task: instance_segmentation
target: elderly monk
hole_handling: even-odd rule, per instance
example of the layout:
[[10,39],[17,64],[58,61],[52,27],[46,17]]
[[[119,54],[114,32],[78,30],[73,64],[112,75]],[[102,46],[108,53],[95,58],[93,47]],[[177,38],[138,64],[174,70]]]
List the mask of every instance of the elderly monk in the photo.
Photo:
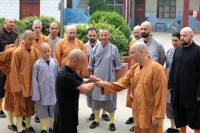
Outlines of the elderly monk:
[[131,67],[127,73],[116,82],[109,82],[103,81],[99,79],[94,78],[94,80],[97,80],[97,85],[102,87],[102,94],[111,94],[122,90],[126,88],[132,88],[133,96],[133,102],[132,107],[134,110],[134,127],[135,133],[163,133],[163,121],[165,117],[166,107],[167,82],[166,75],[164,68],[159,64],[148,57],[148,49],[146,45],[142,42],[137,42],[130,48],[130,54],[132,58],[135,62],[134,67]]
[[[68,35],[63,39],[59,40],[54,50],[54,58],[57,59],[58,63],[60,68],[65,65],[69,58],[69,53],[74,49],[81,49],[86,55],[86,49],[82,41],[76,38],[77,30],[75,26],[76,25],[71,25],[67,26],[66,34]],[[88,71],[87,69],[88,61],[86,61],[83,66],[83,69],[77,71],[77,73],[81,75],[82,76],[88,76]]]
[[13,131],[17,131],[17,127],[14,125],[13,118],[14,103],[14,99],[13,95],[10,90],[10,84],[9,80],[11,77],[9,76],[11,64],[11,62],[14,50],[19,46],[23,44],[23,34],[19,35],[15,42],[15,47],[6,49],[5,51],[0,53],[0,69],[3,73],[7,75],[5,86],[4,89],[5,87],[5,93],[4,108],[7,112],[8,120],[8,129],[12,130]]
[[[15,107],[14,108],[13,115],[16,116],[17,122],[17,131],[21,133],[30,132],[34,133],[35,132],[33,128],[31,126],[31,116],[35,115],[34,108],[34,103],[31,99],[32,93],[32,89],[31,85],[32,77],[33,66],[36,60],[38,60],[39,56],[37,50],[34,48],[32,46],[34,39],[34,34],[32,31],[28,30],[24,32],[24,45],[19,47],[14,51],[13,56],[11,63],[11,70],[10,77],[11,75],[10,82],[13,84],[10,84],[11,89],[11,93],[14,93],[14,103]],[[24,115],[26,122],[26,130],[27,131],[23,130],[22,123],[22,119]]]
[[40,45],[44,42],[48,43],[50,46],[51,48],[51,43],[49,38],[48,37],[48,36],[43,35],[41,31],[43,27],[42,24],[42,22],[41,21],[37,19],[38,20],[34,20],[33,23],[32,28],[34,32],[34,38],[35,38],[33,43],[32,46],[38,50],[40,58],[41,56],[41,51],[40,53],[41,49],[40,51]]

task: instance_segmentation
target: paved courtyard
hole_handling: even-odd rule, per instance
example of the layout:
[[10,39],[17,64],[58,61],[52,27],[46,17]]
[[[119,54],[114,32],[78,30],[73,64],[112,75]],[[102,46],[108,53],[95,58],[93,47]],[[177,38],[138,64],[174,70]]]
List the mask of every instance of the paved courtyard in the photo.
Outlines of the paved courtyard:
[[[78,130],[79,128],[79,133],[110,133],[111,131],[110,132],[108,128],[109,126],[109,122],[106,122],[101,119],[100,120],[100,126],[99,126],[95,129],[90,129],[89,127],[92,122],[88,120],[88,116],[89,117],[91,113],[91,108],[90,110],[87,106],[86,100],[86,96],[82,94],[80,95],[79,110],[79,125]],[[126,98],[127,92],[128,91],[124,90],[120,92],[119,92],[117,97],[117,109],[115,117],[116,130],[115,133],[129,133],[129,128],[133,125],[126,125],[125,122],[131,115],[131,110],[130,108],[126,108],[125,103],[126,105]],[[153,32],[153,36],[158,39],[162,42],[165,48],[165,50],[167,50],[172,47],[171,42],[171,33],[165,32]],[[13,133],[13,131],[8,130],[7,127],[7,119],[5,118],[0,118],[0,133]],[[34,120],[32,117],[32,125],[34,129],[35,129],[37,133],[40,133],[40,124],[34,122]],[[200,33],[195,33],[194,38],[195,42],[198,44],[200,44]],[[164,132],[170,125],[170,124],[169,120],[165,119],[164,128]],[[188,127],[187,132],[188,133],[194,133]]]

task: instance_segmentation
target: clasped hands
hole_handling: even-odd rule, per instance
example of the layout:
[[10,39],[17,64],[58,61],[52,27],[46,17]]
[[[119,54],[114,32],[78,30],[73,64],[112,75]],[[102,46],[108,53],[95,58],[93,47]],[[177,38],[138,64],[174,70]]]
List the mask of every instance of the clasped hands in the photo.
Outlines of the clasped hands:
[[95,75],[90,75],[90,79],[89,77],[90,81],[91,81],[95,83],[98,87],[104,87],[105,86],[107,82],[102,80],[101,79],[94,76]]

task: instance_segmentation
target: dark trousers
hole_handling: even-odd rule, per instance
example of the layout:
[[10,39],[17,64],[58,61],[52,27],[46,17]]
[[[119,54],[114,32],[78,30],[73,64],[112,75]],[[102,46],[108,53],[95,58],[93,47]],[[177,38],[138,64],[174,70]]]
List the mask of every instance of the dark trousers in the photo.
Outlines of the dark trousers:
[[3,98],[5,95],[5,89],[4,88],[6,80],[6,77],[0,77],[0,98]]
[[[60,128],[58,123],[55,121],[54,122],[53,133],[78,133],[77,128],[77,126],[70,127],[64,129]],[[67,127],[67,125],[65,126]],[[69,128],[69,129],[68,130],[68,128]]]

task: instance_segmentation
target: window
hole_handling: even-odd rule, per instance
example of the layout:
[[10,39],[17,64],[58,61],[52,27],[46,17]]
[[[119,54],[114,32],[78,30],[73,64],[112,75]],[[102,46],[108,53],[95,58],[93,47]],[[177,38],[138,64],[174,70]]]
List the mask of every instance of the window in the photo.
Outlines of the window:
[[105,0],[108,4],[110,10],[113,11],[113,10],[117,12],[121,15],[124,16],[124,0]]
[[40,0],[21,0],[21,2],[26,3],[40,3]]
[[157,18],[175,18],[176,16],[176,0],[158,0],[157,3]]

